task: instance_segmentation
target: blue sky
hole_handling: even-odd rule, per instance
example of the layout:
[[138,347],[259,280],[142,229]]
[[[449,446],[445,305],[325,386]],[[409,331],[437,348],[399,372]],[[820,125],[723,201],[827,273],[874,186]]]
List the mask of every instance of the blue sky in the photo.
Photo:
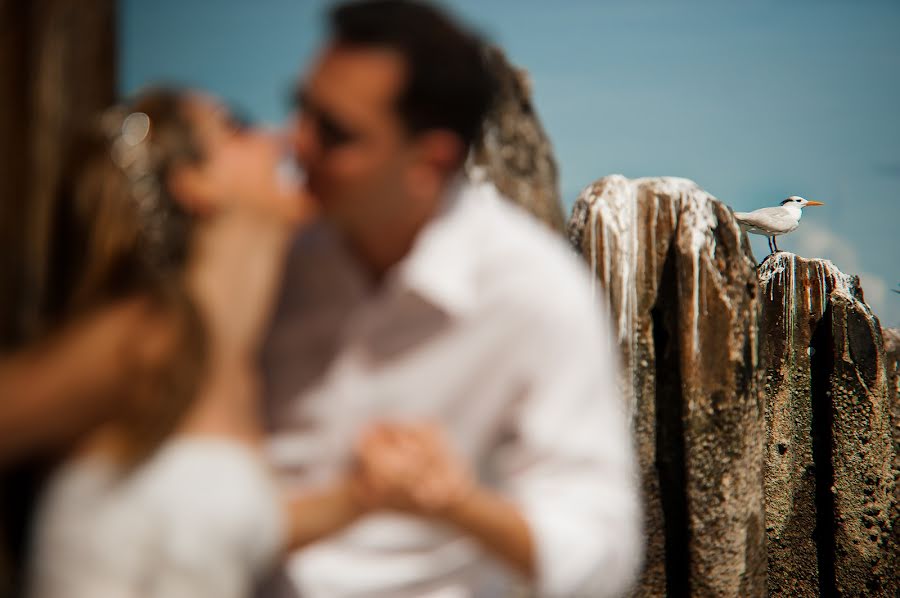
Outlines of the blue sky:
[[[885,325],[900,326],[900,296],[889,291],[900,284],[900,8],[900,2],[888,0],[820,0],[717,2],[701,0],[560,0],[448,0],[442,3],[505,48],[512,60],[530,71],[537,107],[555,147],[562,174],[562,191],[568,209],[582,187],[606,174],[621,173],[629,177],[667,175],[688,177],[739,211],[774,204],[792,193],[826,202],[826,207],[807,209],[800,230],[780,240],[779,246],[805,256],[831,259],[842,271],[862,275],[866,298]],[[285,119],[287,93],[321,41],[324,0],[122,0],[120,14],[120,89],[126,94],[151,81],[172,81],[203,87],[239,104],[256,118],[276,123]],[[757,260],[767,253],[765,238],[753,238]]]

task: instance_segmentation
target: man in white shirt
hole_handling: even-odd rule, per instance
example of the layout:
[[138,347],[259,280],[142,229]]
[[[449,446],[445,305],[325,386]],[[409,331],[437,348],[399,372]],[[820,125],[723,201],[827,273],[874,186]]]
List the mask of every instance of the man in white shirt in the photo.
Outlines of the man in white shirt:
[[265,352],[271,454],[291,492],[311,493],[349,474],[356,482],[340,530],[290,557],[286,573],[300,594],[307,597],[494,597],[528,586],[539,596],[609,596],[628,590],[641,555],[640,518],[634,458],[624,407],[615,386],[616,364],[604,316],[592,296],[587,269],[559,239],[501,197],[491,185],[469,181],[461,173],[465,158],[491,100],[491,84],[477,40],[430,6],[400,0],[342,4],[331,13],[332,38],[299,91],[301,113],[294,132],[297,152],[325,221],[299,238],[291,253],[280,304]]

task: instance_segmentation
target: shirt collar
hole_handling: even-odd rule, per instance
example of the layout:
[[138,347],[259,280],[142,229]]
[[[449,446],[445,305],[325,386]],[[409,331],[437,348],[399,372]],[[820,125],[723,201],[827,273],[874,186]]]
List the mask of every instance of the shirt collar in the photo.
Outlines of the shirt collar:
[[413,292],[451,316],[462,316],[473,307],[476,297],[474,264],[475,238],[472,227],[472,218],[477,209],[476,187],[461,173],[449,185],[443,197],[441,210],[418,235],[410,252],[397,266],[393,278],[395,283]]

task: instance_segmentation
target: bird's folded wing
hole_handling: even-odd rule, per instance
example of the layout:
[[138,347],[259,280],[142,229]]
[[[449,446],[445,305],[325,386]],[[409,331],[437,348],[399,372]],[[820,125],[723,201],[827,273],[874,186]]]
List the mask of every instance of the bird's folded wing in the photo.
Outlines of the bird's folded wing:
[[736,219],[745,226],[764,230],[776,230],[789,229],[797,224],[795,220],[789,213],[778,207],[763,208],[747,213],[735,213]]

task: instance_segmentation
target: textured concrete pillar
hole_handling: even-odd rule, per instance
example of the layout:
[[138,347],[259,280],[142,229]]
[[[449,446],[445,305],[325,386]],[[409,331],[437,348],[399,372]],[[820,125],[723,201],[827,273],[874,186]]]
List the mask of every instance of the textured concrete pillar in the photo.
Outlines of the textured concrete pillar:
[[632,412],[642,470],[648,540],[646,568],[636,596],[766,596],[763,490],[763,412],[757,355],[757,290],[755,269],[748,245],[729,209],[688,180],[669,178],[629,180],[617,175],[598,180],[579,195],[569,225],[569,237],[589,262],[598,279],[597,291],[607,296],[625,366],[621,385]]

